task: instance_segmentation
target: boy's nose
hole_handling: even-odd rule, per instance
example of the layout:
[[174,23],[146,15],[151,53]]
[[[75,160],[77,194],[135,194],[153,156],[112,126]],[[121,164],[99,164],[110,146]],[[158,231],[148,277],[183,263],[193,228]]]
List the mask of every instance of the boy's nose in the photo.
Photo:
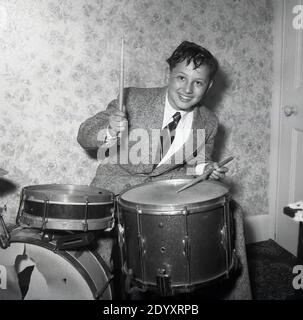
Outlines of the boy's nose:
[[185,86],[185,92],[188,93],[188,94],[193,92],[193,84],[191,83],[187,83]]

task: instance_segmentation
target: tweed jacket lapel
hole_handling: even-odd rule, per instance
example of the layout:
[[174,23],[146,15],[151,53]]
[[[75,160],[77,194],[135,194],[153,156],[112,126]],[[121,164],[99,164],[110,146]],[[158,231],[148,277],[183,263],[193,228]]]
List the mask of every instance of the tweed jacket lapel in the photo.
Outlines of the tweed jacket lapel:
[[165,105],[166,93],[167,87],[162,87],[164,88],[159,89],[159,95],[156,96],[153,103],[153,106],[147,105],[148,110],[147,111],[149,114],[152,107],[154,109],[154,113],[147,119],[145,124],[147,129],[161,129],[162,127],[164,113]]
[[[144,130],[148,133],[149,141],[149,154],[148,152],[149,160],[148,158],[145,164],[141,162],[135,166],[131,164],[128,165],[126,164],[121,165],[124,169],[130,173],[135,174],[139,174],[148,175],[153,171],[154,167],[152,156],[156,151],[158,141],[152,141],[151,136],[152,138],[154,129],[160,130],[162,126],[164,112],[165,102],[166,93],[167,87],[160,88],[156,88],[152,89],[148,92],[146,90],[146,95],[140,105],[135,105],[132,110],[128,112],[132,112],[130,124],[130,132],[134,129],[140,128]],[[131,142],[129,146],[131,149]]]

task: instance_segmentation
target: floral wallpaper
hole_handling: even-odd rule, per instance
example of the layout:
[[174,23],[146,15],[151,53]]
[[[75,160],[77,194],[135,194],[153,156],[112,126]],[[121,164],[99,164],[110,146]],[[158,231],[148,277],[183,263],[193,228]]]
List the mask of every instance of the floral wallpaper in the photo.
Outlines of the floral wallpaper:
[[76,138],[80,123],[105,107],[118,94],[120,46],[121,34],[125,35],[125,85],[145,87],[166,85],[167,67],[165,60],[182,40],[194,41],[209,49],[219,60],[221,67],[214,86],[206,99],[206,105],[218,114],[221,126],[216,145],[215,159],[222,159],[230,154],[234,156],[227,179],[232,186],[232,194],[244,209],[246,215],[268,214],[268,198],[267,191],[269,176],[268,160],[269,156],[270,113],[272,84],[273,24],[273,5],[271,0],[113,0],[0,0],[0,167],[10,172],[0,180],[0,207],[7,203],[8,213],[4,218],[10,222],[14,221],[19,205],[21,188],[28,185],[50,183],[90,184],[99,163],[87,155],[78,144]]

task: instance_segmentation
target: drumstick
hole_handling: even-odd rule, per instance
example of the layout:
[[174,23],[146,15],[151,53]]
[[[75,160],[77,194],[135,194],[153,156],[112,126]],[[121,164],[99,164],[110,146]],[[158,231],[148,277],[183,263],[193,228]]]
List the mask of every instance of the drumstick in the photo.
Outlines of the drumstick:
[[119,110],[122,111],[123,111],[123,96],[124,78],[124,37],[122,34],[121,43],[121,49],[120,66],[120,75],[119,92]]
[[[120,65],[120,69],[119,88],[119,111],[123,111],[123,96],[124,78],[124,37],[122,34],[121,43],[121,48]],[[107,149],[110,148],[116,144],[116,140],[113,139],[106,142],[99,148],[103,149]]]
[[[207,169],[202,175],[194,179],[176,191],[176,193],[178,193],[200,182],[201,181],[205,180],[214,170],[214,168],[212,167],[208,169]],[[218,167],[222,167],[223,166],[232,160],[233,160],[233,157],[231,156],[222,161],[218,163]]]

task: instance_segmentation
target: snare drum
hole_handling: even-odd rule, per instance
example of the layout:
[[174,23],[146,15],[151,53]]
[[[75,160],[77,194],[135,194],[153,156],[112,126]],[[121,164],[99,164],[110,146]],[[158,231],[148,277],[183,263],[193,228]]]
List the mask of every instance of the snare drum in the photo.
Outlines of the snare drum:
[[24,187],[22,192],[17,220],[21,225],[39,229],[68,230],[84,231],[93,230],[101,230],[112,226],[114,219],[114,194],[104,189],[89,186],[81,185],[47,184],[49,185],[36,185]]
[[48,241],[43,233],[36,229],[31,229],[17,228],[10,233],[10,246],[5,249],[0,249],[0,263],[5,273],[5,279],[1,276],[0,296],[0,300],[17,300],[21,299],[30,300],[88,300],[97,299],[112,300],[112,286],[111,281],[112,277],[105,263],[96,251],[80,250],[74,251],[56,250],[56,245],[54,241]]
[[190,292],[202,286],[210,284],[215,280],[227,278],[233,266],[235,257],[232,239],[232,218],[229,208],[229,189],[221,183],[212,181],[205,181],[189,188],[180,193],[175,192],[191,180],[187,179],[178,179],[152,182],[136,186],[122,193],[118,199],[119,225],[120,233],[119,238],[121,250],[124,262],[124,270],[133,286],[143,289],[159,289],[162,295],[170,295],[175,293]]

